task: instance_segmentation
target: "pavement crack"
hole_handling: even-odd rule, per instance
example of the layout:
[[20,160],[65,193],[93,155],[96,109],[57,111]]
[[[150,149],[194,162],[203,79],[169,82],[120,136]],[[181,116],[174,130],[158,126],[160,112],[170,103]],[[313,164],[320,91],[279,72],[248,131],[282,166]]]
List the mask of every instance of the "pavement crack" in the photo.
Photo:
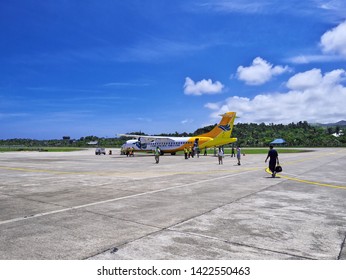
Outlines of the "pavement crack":
[[[33,202],[37,202],[48,205],[52,205],[60,207],[66,207],[64,206],[56,203],[44,201],[37,199],[30,198],[25,196],[19,196],[5,193],[1,192],[0,193],[0,194],[8,197],[15,198],[23,199],[24,200]],[[27,215],[30,216],[35,216],[35,214],[30,214],[32,215]]]
[[173,232],[176,232],[181,234],[193,236],[201,238],[206,238],[208,239],[217,241],[232,245],[240,246],[254,249],[269,252],[278,254],[285,255],[298,259],[315,260],[317,259],[301,256],[302,255],[293,254],[286,252],[274,250],[246,244],[232,241],[224,239],[206,235],[194,233],[192,232],[187,232],[170,229],[167,229]]
[[337,260],[341,260],[342,254],[342,253],[345,247],[345,251],[346,250],[345,246],[346,240],[346,232],[342,243],[341,244],[340,252],[339,253]]
[[151,232],[147,234],[143,235],[138,238],[134,238],[122,243],[117,245],[115,244],[104,250],[96,253],[87,257],[83,258],[84,260],[89,259],[90,259],[96,256],[104,253],[109,252],[112,254],[114,254],[123,247],[133,242],[138,241],[150,236],[151,235],[156,234],[164,230],[166,230],[166,228],[164,229],[159,229],[156,231]]
[[121,218],[112,216],[113,215],[109,215],[102,213],[95,212],[95,211],[86,210],[83,212],[91,213],[95,215],[106,217],[111,219],[123,221],[131,223],[142,226],[144,226],[160,230],[165,228],[160,227],[153,225],[147,224],[132,220],[128,219]]

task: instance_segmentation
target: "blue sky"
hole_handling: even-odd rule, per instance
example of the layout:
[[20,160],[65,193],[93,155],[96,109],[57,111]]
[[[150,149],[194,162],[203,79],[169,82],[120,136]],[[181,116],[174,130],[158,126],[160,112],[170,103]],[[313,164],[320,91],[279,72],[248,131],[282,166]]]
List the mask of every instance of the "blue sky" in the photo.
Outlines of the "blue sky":
[[150,134],[166,132],[192,132],[200,127],[218,122],[220,114],[226,111],[236,111],[239,117],[238,122],[288,123],[302,121],[327,123],[346,119],[346,2],[342,0],[323,1],[319,0],[267,0],[259,1],[237,0],[78,0],[1,0],[0,5],[0,92],[0,139],[16,138],[59,139],[66,135],[77,139],[83,136],[94,135],[102,137],[113,137],[118,133],[140,131]]

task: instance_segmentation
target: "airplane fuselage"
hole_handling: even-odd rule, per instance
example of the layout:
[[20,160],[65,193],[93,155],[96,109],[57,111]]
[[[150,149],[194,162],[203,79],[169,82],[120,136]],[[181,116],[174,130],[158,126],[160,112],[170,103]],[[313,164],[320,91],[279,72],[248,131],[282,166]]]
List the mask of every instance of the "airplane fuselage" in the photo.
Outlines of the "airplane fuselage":
[[131,148],[137,151],[153,151],[156,147],[160,147],[161,153],[170,153],[174,154],[175,152],[184,150],[186,148],[197,148],[201,149],[213,147],[217,147],[236,142],[238,138],[232,138],[231,135],[234,122],[236,116],[236,112],[228,112],[221,114],[222,118],[219,124],[214,127],[211,131],[200,135],[189,137],[185,137],[155,136],[123,134],[122,136],[133,137],[137,140],[128,140],[122,147],[122,151]]
[[197,147],[200,149],[208,148],[217,146],[221,146],[227,144],[235,142],[237,140],[236,138],[220,139],[215,139],[208,137],[203,137],[198,136],[194,137],[170,137],[170,139],[156,139],[152,141],[147,141],[146,139],[142,139],[128,140],[122,147],[122,149],[132,148],[136,151],[153,151],[158,146],[163,153],[174,153],[178,151],[182,151],[186,148],[190,148]]

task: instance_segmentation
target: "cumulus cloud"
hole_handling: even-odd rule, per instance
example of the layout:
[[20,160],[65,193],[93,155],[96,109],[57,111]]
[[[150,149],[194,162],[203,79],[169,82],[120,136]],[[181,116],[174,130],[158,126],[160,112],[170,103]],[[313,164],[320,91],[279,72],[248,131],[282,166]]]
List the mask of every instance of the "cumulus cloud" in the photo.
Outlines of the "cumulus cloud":
[[320,69],[314,69],[301,73],[299,73],[290,78],[287,83],[287,87],[293,90],[303,90],[319,86],[321,84],[323,77]]
[[199,96],[205,94],[216,94],[221,93],[224,86],[221,82],[217,81],[213,83],[214,82],[210,79],[206,80],[204,79],[200,81],[196,82],[194,82],[191,78],[187,77],[186,76],[184,87],[184,93],[187,95],[195,95]]
[[337,26],[326,32],[321,36],[319,46],[321,50],[319,50],[320,53],[312,55],[299,55],[288,59],[288,61],[298,64],[307,64],[313,62],[329,62],[338,61],[346,59],[346,20]]
[[284,73],[290,71],[290,68],[287,66],[274,66],[265,60],[257,56],[253,61],[251,66],[247,67],[239,66],[237,70],[237,75],[238,79],[243,81],[249,85],[260,85],[265,83],[269,81],[273,77]]
[[346,21],[345,21],[340,24],[334,28],[328,31],[322,35],[320,44],[323,52],[329,54],[336,54],[346,58]]
[[251,99],[237,96],[233,96],[228,98],[222,102],[216,103],[209,103],[204,106],[208,108],[214,112],[210,116],[216,119],[218,115],[227,111],[236,111],[241,118],[239,122],[274,123],[288,123],[301,121],[316,122],[332,122],[341,120],[346,118],[344,106],[346,103],[346,88],[344,85],[346,78],[346,70],[339,69],[323,74],[320,69],[313,69],[308,71],[297,74],[290,78],[287,83],[288,91],[284,93],[270,93],[260,94]]

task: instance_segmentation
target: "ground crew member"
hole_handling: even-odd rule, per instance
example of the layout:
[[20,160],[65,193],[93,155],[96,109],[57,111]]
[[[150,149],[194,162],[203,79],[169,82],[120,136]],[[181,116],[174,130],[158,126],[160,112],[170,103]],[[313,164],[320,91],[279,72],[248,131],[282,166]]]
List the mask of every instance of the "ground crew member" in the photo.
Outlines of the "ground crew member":
[[231,153],[231,157],[235,157],[235,153],[234,146],[232,146]]
[[185,159],[188,159],[188,149],[185,147],[184,149]]
[[192,149],[190,146],[188,149],[188,157],[190,158],[192,155]]

